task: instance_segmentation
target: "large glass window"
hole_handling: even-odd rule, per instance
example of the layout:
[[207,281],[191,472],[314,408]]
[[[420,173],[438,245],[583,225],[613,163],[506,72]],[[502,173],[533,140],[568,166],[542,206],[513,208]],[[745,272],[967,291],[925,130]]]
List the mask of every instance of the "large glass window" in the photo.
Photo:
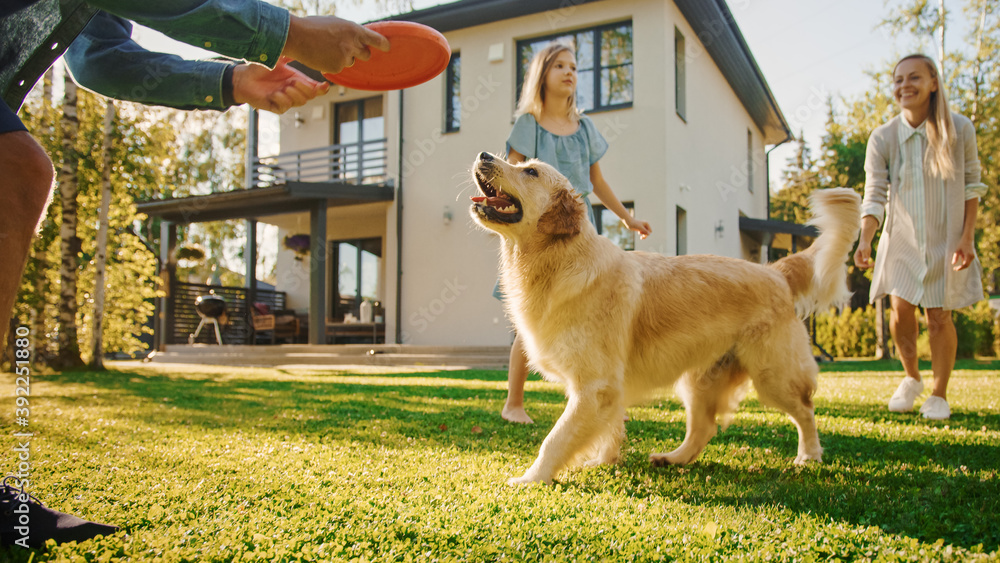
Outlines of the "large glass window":
[[453,53],[446,72],[446,90],[445,97],[446,101],[445,122],[445,132],[451,132],[459,131],[461,123],[461,91],[460,87],[461,67],[460,53]]
[[379,276],[382,245],[381,237],[355,240],[337,241],[332,243],[333,258],[331,262],[334,269],[332,276],[336,287],[336,297],[332,306],[331,320],[342,321],[347,313],[353,314],[355,318],[360,318],[360,305],[363,300],[378,301]]
[[[622,249],[630,251],[635,249],[635,232],[628,229],[618,216],[604,206],[599,204],[593,205],[596,221],[596,225],[598,233],[608,238]],[[630,215],[634,217],[634,202],[623,202],[623,204]]]
[[518,68],[517,81],[519,91],[523,84],[525,74],[535,54],[552,41],[561,41],[573,47],[577,63],[577,104],[580,109],[589,111],[631,107],[633,99],[632,21],[628,21],[521,41],[517,43]]

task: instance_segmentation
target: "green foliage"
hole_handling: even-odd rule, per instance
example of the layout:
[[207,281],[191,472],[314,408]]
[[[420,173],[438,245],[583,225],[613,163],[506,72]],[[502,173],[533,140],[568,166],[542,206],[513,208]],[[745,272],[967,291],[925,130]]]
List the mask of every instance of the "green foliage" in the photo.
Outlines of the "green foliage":
[[770,202],[772,219],[800,224],[804,224],[810,217],[808,206],[808,196],[819,187],[820,179],[808,145],[801,134],[794,141],[797,145],[796,153],[788,161],[786,168],[782,173],[783,181],[783,188],[771,196]]
[[953,318],[958,338],[958,357],[965,358],[971,358],[977,356],[991,356],[995,355],[993,347],[997,339],[996,330],[996,312],[990,308],[988,301],[981,301],[974,306],[953,312]]
[[505,480],[526,470],[566,403],[560,387],[540,380],[527,382],[528,406],[536,425],[510,425],[498,417],[507,386],[505,371],[382,370],[320,371],[113,364],[111,373],[78,372],[40,377],[32,384],[32,492],[51,507],[122,527],[114,536],[35,551],[0,547],[0,560],[14,563],[96,561],[228,562],[345,561],[948,561],[997,560],[1000,536],[994,517],[1000,510],[1000,401],[1000,374],[995,370],[956,371],[948,391],[954,412],[951,421],[927,421],[912,413],[889,413],[884,406],[903,373],[853,361],[854,371],[822,373],[815,401],[825,463],[794,467],[797,434],[787,417],[748,396],[730,428],[713,438],[700,460],[686,467],[651,468],[647,454],[676,447],[684,437],[685,412],[671,394],[630,409],[621,464],[568,471],[553,486],[507,487]]
[[875,329],[875,308],[870,305],[863,309],[853,309],[845,308],[838,313],[835,309],[816,315],[816,341],[822,348],[835,357],[874,357],[877,340]]
[[[112,206],[109,221],[107,292],[103,346],[106,351],[132,353],[143,350],[139,335],[152,332],[144,325],[153,313],[152,299],[156,296],[156,258],[135,233],[135,223],[143,218],[135,213],[134,194],[151,191],[164,182],[160,163],[171,158],[172,147],[161,142],[170,135],[159,122],[150,120],[133,106],[119,112],[112,149]],[[80,127],[77,139],[79,192],[77,196],[78,210],[78,232],[82,245],[78,258],[78,339],[81,350],[90,350],[93,309],[94,259],[100,192],[104,99],[81,89],[78,94]],[[24,323],[34,318],[33,332],[38,335],[38,353],[42,358],[51,353],[54,336],[58,331],[56,310],[59,282],[58,275],[59,253],[58,230],[62,206],[57,190],[35,241],[21,285],[15,313]],[[58,109],[45,99],[31,99],[21,115],[25,123],[54,160],[60,159]]]

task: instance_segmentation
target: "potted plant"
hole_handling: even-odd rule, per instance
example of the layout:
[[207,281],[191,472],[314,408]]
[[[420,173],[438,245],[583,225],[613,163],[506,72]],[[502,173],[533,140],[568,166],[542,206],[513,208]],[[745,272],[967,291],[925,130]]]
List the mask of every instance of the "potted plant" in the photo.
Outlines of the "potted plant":
[[293,251],[296,255],[295,260],[300,261],[309,254],[309,252],[311,243],[309,234],[296,234],[294,235],[287,235],[284,239],[284,247]]

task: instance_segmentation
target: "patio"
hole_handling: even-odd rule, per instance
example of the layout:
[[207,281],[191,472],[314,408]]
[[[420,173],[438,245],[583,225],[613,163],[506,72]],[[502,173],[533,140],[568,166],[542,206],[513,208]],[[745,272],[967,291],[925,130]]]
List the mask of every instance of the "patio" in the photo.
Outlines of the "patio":
[[[137,211],[161,219],[161,273],[167,298],[160,300],[156,347],[162,351],[166,345],[186,343],[200,320],[194,308],[194,299],[200,294],[212,292],[228,300],[228,322],[222,330],[224,344],[249,344],[255,342],[250,303],[263,303],[273,310],[285,309],[284,294],[258,288],[248,280],[256,280],[257,252],[256,228],[258,218],[289,213],[308,213],[310,238],[309,311],[298,318],[301,328],[286,336],[287,340],[321,344],[363,337],[357,327],[342,327],[340,323],[327,323],[331,316],[327,302],[327,212],[329,208],[393,201],[396,194],[391,182],[386,179],[387,140],[383,138],[361,142],[330,145],[312,150],[292,152],[261,158],[254,156],[248,166],[248,188],[215,187],[211,194],[138,202]],[[245,245],[247,287],[195,286],[176,279],[177,226],[184,224],[245,218],[248,236]],[[372,327],[372,343],[385,340],[384,325]],[[215,342],[214,330],[200,333],[197,342]],[[255,143],[251,141],[251,153],[256,155]]]

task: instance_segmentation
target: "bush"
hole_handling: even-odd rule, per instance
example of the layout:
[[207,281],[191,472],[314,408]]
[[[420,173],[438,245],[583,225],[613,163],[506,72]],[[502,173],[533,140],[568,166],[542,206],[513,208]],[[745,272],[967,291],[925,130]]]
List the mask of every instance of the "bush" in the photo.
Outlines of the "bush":
[[862,309],[845,309],[838,313],[833,309],[826,313],[820,313],[816,315],[816,343],[835,357],[868,357],[874,355],[877,341],[875,326],[875,308],[870,305]]
[[958,338],[958,348],[957,357],[962,358],[971,358],[975,356],[994,356],[994,344],[997,339],[994,312],[989,305],[989,301],[983,300],[972,307],[952,312]]

